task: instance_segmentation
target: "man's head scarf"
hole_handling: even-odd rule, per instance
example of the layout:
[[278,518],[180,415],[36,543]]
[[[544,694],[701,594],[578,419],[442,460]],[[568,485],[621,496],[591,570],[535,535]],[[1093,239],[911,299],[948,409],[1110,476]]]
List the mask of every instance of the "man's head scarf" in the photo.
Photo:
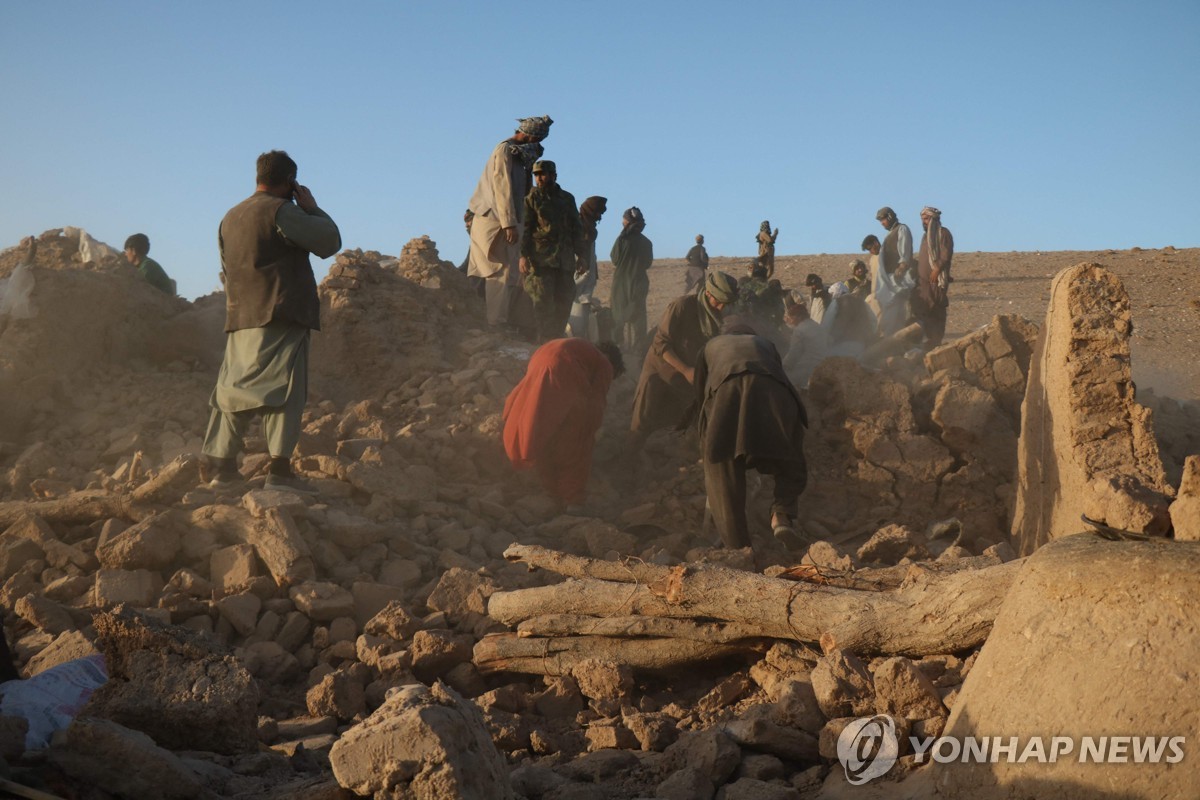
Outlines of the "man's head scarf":
[[768,220],[763,220],[760,225],[760,231],[764,231],[769,232],[770,230],[770,224]]
[[697,236],[696,235],[695,240],[697,244],[703,244],[704,240],[704,236],[702,234]]
[[606,210],[606,198],[598,196],[590,196],[584,200],[580,207],[580,216],[582,225],[589,241],[594,240],[597,234],[597,224]]
[[550,126],[554,123],[548,115],[546,116],[523,118],[518,120],[519,124],[516,132],[518,132],[543,139],[548,136]]
[[638,207],[631,207],[623,213],[623,220],[628,222],[618,236],[625,237],[640,233],[646,228],[646,222],[642,213]]
[[929,257],[932,263],[940,263],[942,257],[941,238],[942,225],[940,220],[941,210],[931,206],[926,206],[920,211],[923,219],[927,214],[930,218],[927,227],[927,234],[926,238]]
[[711,338],[720,332],[722,318],[721,313],[711,307],[707,301],[705,295],[711,295],[715,301],[727,306],[735,302],[738,296],[738,285],[736,279],[724,272],[716,271],[709,273],[702,285],[699,294],[700,319],[701,329],[706,338]]
[[535,162],[539,159],[544,152],[543,146],[537,142],[518,143],[514,141],[508,141],[508,149],[510,154],[521,162],[523,168],[530,169]]
[[599,220],[606,211],[607,198],[599,196],[590,196],[584,200],[580,207],[580,211],[581,217],[594,223]]

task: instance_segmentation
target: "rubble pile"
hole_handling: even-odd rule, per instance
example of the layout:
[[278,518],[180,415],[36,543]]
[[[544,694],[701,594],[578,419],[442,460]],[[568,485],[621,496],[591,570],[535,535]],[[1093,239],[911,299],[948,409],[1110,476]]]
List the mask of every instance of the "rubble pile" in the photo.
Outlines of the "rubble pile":
[[[0,593],[17,662],[27,676],[102,651],[110,679],[43,759],[4,749],[21,774],[110,796],[150,796],[141,780],[171,785],[163,796],[451,798],[815,797],[845,783],[835,760],[838,735],[858,715],[891,714],[914,736],[943,732],[1009,587],[1022,574],[1008,535],[1023,397],[1035,357],[1036,325],[1007,316],[920,359],[895,357],[877,372],[845,359],[829,359],[815,372],[808,395],[810,480],[800,510],[814,544],[801,554],[764,540],[751,552],[716,549],[704,523],[703,479],[692,440],[672,434],[654,436],[636,466],[620,457],[637,368],[613,385],[587,504],[567,513],[526,474],[513,474],[498,443],[504,399],[523,373],[531,347],[484,328],[482,306],[464,277],[422,236],[393,258],[360,249],[341,252],[320,288],[323,331],[313,337],[310,401],[295,465],[320,491],[315,497],[265,489],[263,438],[252,428],[238,492],[200,486],[198,457],[220,351],[223,304],[219,295],[193,303],[164,297],[122,274],[75,270],[35,265],[37,317],[0,321],[1,398],[32,397],[22,423],[4,434],[0,513]],[[113,301],[91,315],[86,359],[66,355],[64,329],[88,294]],[[764,529],[771,495],[751,479],[751,515]],[[1200,468],[1190,461],[1191,495],[1200,496]],[[135,776],[112,766],[135,761],[149,766]],[[907,754],[891,781],[916,766]]]

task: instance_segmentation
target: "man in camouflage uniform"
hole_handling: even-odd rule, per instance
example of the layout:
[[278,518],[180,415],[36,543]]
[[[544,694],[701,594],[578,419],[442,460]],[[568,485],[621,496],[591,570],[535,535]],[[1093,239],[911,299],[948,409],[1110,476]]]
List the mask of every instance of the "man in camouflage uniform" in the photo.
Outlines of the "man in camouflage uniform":
[[542,343],[563,336],[575,294],[574,275],[579,268],[586,269],[586,244],[575,198],[557,184],[556,165],[550,160],[540,160],[532,167],[536,185],[525,198],[524,211],[525,233],[521,241],[520,271],[524,278],[525,291],[533,301],[538,341]]

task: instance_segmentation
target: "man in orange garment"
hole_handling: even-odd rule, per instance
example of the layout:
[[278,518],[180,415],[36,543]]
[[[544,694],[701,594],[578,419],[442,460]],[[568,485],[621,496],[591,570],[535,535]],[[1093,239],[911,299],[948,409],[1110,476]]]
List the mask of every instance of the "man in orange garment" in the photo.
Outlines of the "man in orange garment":
[[614,342],[603,342],[597,345],[580,338],[562,338],[548,342],[533,353],[524,377],[509,395],[505,403],[503,441],[507,456],[517,471],[534,468],[547,492],[565,504],[577,504],[583,501],[590,472],[595,436],[603,420],[607,393],[612,381],[624,372],[621,354]]

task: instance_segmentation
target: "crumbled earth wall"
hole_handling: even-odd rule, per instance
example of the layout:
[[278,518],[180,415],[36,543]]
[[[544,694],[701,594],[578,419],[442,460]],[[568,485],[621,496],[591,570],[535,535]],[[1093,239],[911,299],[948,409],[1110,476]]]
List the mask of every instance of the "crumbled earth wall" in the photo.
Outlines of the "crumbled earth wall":
[[1028,554],[1052,539],[1081,531],[1081,516],[1140,533],[1165,534],[1170,525],[1167,509],[1170,494],[1149,410],[1136,403],[1130,370],[1129,343],[1132,327],[1128,296],[1119,279],[1098,264],[1081,264],[1061,272],[1052,282],[1050,307],[1036,348],[1022,408],[1019,470],[1011,534],[1020,552]]

